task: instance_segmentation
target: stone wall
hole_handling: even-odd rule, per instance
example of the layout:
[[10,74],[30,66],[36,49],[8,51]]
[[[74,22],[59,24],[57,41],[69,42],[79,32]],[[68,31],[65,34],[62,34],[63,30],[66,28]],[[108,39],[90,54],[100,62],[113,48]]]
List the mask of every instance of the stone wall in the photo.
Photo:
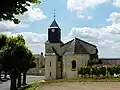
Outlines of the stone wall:
[[[63,78],[77,78],[78,73],[77,75],[78,69],[78,68],[83,66],[87,64],[89,59],[90,59],[89,54],[82,54],[74,55],[70,54],[72,55],[64,55],[63,58]],[[73,60],[76,61],[76,69],[72,70],[72,62]]]
[[44,66],[45,60],[44,62],[45,59],[43,55],[43,53],[39,54],[34,54],[36,66],[36,68],[32,68],[26,73],[29,75],[37,75],[44,76],[45,68],[44,70]]
[[52,55],[48,56],[49,55],[45,56],[45,78],[48,79],[56,79],[56,59],[57,61],[56,55]]

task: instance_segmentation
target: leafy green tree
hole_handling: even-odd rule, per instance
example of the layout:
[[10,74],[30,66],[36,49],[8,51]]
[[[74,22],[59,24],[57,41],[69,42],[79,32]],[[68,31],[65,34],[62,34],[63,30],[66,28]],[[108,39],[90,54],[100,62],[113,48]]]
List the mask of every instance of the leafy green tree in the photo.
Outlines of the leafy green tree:
[[108,67],[107,70],[110,76],[113,76],[114,75],[114,71],[113,67]]
[[78,74],[79,74],[83,77],[85,75],[84,71],[84,67],[80,67],[79,71],[78,69]]
[[97,76],[96,77],[97,79],[100,75],[100,67],[94,67],[93,70],[93,74]]
[[26,47],[26,51],[24,55],[25,55],[23,61],[23,65],[22,63],[23,66],[21,70],[22,70],[23,74],[23,80],[22,84],[25,85],[26,85],[26,74],[29,69],[32,68],[36,67],[36,65],[34,61],[35,59],[33,56],[32,52],[27,48]]
[[30,69],[28,68],[32,68],[31,64],[32,66],[33,62],[35,67],[36,64],[34,62],[34,58],[32,52],[25,46],[23,46],[18,50],[17,51],[19,55],[23,55],[19,63],[21,64],[18,64],[22,66],[19,66],[18,80],[18,87],[21,87],[21,73],[23,73],[23,85],[26,85],[26,72]]
[[85,76],[86,74],[89,75],[90,78],[90,67],[85,67],[84,70]]
[[1,34],[0,37],[0,81],[1,79],[2,66],[2,61],[3,63],[2,56],[3,56],[2,53],[3,51],[1,49],[6,43],[7,36],[3,34]]
[[6,44],[3,49],[4,50],[3,65],[4,70],[8,72],[10,76],[11,81],[11,85],[10,89],[12,90],[16,90],[16,84],[17,74],[18,74],[22,58],[23,58],[23,54],[22,53],[21,55],[19,49],[20,51],[21,47],[25,45],[25,41],[23,37],[19,35],[17,37],[13,37],[13,36],[8,38]]
[[116,65],[115,68],[115,74],[120,74],[120,65]]
[[107,68],[103,67],[98,68],[100,69],[100,74],[104,75],[102,76],[105,77],[106,75],[106,69]]
[[9,37],[6,41],[6,45],[2,48],[4,50],[3,54],[4,54],[3,60],[3,64],[2,62],[4,70],[8,72],[10,76],[11,81],[11,85],[10,90],[14,90],[18,89],[16,87],[16,80],[18,77],[18,87],[21,87],[21,72],[24,72],[22,71],[27,69],[25,68],[29,69],[30,68],[30,64],[33,63],[32,53],[25,45],[25,41],[22,35],[18,35],[17,37],[12,37],[14,36]]
[[12,21],[16,24],[18,24],[20,22],[16,17],[15,19],[15,15],[19,15],[22,14],[27,11],[27,10],[26,6],[30,6],[29,2],[30,3],[37,3],[37,4],[41,2],[38,0],[2,0],[0,7],[0,21],[3,20],[8,20]]

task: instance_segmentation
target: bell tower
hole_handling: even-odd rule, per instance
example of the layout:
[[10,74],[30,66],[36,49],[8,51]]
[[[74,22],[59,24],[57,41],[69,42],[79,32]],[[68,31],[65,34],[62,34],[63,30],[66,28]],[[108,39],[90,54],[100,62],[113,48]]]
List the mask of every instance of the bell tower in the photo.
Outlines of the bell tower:
[[48,41],[51,43],[60,43],[61,39],[61,30],[58,25],[55,19],[55,13],[56,15],[55,10],[54,8],[54,19],[52,23],[48,28]]
[[51,43],[60,43],[61,39],[61,30],[58,25],[55,19],[54,20],[48,29],[48,41]]

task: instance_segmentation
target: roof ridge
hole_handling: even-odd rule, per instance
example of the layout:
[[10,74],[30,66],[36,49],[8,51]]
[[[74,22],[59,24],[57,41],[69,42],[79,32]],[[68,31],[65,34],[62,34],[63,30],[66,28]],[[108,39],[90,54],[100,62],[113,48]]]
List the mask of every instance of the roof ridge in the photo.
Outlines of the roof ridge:
[[73,39],[67,42],[62,45],[61,46],[61,47],[73,41],[75,39]]
[[77,39],[87,44],[91,45],[95,47],[98,47],[94,45],[83,40],[75,37]]
[[[85,51],[87,53],[88,53],[84,46],[78,41],[78,42],[82,47]],[[75,39],[76,40],[77,40],[76,36]],[[74,43],[76,44],[76,42]],[[76,45],[75,46],[76,49]]]

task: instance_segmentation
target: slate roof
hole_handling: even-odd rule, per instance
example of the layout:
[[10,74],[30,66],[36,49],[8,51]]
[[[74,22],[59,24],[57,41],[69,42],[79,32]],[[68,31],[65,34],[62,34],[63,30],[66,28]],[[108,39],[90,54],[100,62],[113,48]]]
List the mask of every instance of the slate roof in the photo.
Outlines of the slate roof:
[[64,53],[65,54],[95,54],[96,52],[96,46],[87,42],[84,41],[77,38],[74,38],[74,39],[62,45],[61,46],[61,47],[65,47],[64,50],[65,48]]
[[[57,43],[61,43],[61,45],[65,44],[61,41]],[[50,43],[48,39],[45,43]]]
[[59,29],[59,27],[55,19],[54,20],[50,26],[51,27],[58,27]]

